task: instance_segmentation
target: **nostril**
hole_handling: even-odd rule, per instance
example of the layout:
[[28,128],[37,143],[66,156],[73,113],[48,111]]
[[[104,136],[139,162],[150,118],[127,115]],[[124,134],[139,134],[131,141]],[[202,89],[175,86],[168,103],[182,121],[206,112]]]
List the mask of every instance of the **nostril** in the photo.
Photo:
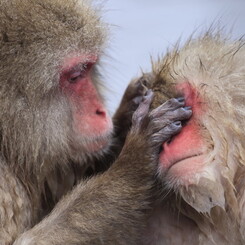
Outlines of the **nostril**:
[[96,111],[96,115],[101,116],[106,116],[106,112],[102,110],[98,109]]

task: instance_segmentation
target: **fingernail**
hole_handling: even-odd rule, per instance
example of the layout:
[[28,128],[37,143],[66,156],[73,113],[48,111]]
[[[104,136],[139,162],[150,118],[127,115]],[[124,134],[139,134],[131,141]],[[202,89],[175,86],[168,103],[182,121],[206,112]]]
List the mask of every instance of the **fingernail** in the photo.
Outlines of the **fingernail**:
[[180,102],[184,102],[185,100],[185,98],[184,97],[180,97],[176,99]]
[[179,126],[181,126],[181,122],[179,121],[175,122],[174,121],[174,125]]

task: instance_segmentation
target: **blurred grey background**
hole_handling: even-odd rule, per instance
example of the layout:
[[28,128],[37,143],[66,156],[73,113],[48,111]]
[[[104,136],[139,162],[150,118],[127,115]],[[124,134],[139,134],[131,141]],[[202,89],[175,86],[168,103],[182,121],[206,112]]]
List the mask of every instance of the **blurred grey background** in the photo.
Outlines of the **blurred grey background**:
[[151,70],[151,57],[156,58],[157,56],[165,53],[167,48],[171,48],[181,37],[181,44],[196,30],[196,34],[201,33],[209,28],[213,21],[220,26],[225,26],[228,34],[232,28],[232,38],[238,38],[245,34],[245,0],[106,0],[103,4],[103,19],[111,25],[111,36],[109,42],[107,53],[108,57],[105,57],[103,75],[109,84],[108,105],[110,112],[113,113],[116,108],[125,89],[130,80],[134,77],[141,74],[141,69],[146,72]]

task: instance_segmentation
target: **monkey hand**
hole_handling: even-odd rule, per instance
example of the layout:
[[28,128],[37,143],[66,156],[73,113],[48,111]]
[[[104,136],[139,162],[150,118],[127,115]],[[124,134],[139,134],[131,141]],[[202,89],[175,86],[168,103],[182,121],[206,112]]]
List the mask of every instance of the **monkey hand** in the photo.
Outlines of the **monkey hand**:
[[115,133],[120,136],[125,138],[132,124],[132,116],[135,111],[138,107],[142,100],[146,92],[147,91],[151,81],[153,79],[151,74],[149,73],[150,74],[145,74],[141,77],[137,79],[132,80],[128,86],[124,94],[118,109],[113,118],[115,127]]
[[[180,132],[182,128],[181,120],[186,120],[190,118],[192,114],[191,107],[184,107],[185,103],[184,98],[174,98],[169,100],[155,109],[150,112],[150,107],[153,97],[153,92],[150,90],[148,90],[142,101],[133,115],[132,120],[132,127],[126,141],[125,146],[132,144],[131,148],[137,148],[138,154],[146,157],[146,164],[153,161],[155,166],[158,159],[159,152],[163,143],[167,141],[174,135]],[[143,158],[138,161],[144,162]],[[133,139],[134,143],[131,143]]]

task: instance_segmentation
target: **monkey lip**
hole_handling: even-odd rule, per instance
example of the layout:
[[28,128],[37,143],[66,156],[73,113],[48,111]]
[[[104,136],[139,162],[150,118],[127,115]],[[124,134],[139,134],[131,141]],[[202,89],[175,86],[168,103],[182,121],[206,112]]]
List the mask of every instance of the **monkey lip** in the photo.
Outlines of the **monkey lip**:
[[201,153],[199,154],[197,154],[184,157],[180,159],[177,159],[170,164],[169,169],[174,165],[176,165],[182,162],[184,162],[188,160],[188,161],[192,161],[196,159],[195,158],[204,155]]
[[164,153],[161,154],[160,159],[160,165],[163,172],[182,178],[184,176],[191,175],[196,173],[200,170],[201,170],[205,162],[205,155],[202,151],[198,153],[192,154],[179,158],[175,158],[169,159],[164,158]]

